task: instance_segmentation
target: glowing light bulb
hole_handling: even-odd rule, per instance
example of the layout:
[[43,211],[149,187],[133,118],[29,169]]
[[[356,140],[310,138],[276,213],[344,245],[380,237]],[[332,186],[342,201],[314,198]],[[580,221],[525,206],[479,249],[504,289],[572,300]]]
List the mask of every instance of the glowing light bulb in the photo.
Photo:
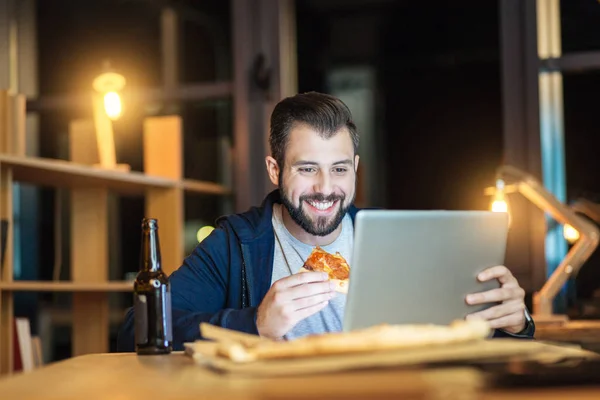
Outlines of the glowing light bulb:
[[104,105],[105,111],[107,115],[111,120],[115,120],[120,117],[122,112],[122,108],[121,99],[118,93],[114,91],[109,91],[104,96]]
[[94,89],[103,100],[104,111],[111,120],[115,120],[119,118],[123,111],[121,97],[120,93],[126,85],[126,81],[124,76],[111,70],[109,65],[107,63],[104,67],[104,72],[95,78],[92,84]]
[[507,200],[494,200],[492,203],[491,207],[491,211],[496,212],[508,212],[508,205],[506,201]]
[[580,235],[578,231],[570,225],[568,224],[564,224],[563,229],[563,235],[565,239],[566,240],[571,244],[575,243],[580,237]]
[[494,212],[503,212],[508,214],[508,221],[510,226],[511,221],[511,217],[510,212],[508,201],[505,196],[505,182],[501,179],[496,180],[496,190],[491,203],[490,209]]

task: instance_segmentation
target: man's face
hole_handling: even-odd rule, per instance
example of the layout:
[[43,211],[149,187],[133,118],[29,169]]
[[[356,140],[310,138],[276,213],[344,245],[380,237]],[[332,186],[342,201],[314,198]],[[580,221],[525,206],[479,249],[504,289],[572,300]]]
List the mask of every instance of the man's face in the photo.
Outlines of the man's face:
[[291,131],[285,154],[285,162],[283,169],[279,171],[279,188],[283,202],[293,220],[307,232],[312,235],[319,236],[326,236],[334,231],[339,225],[354,200],[356,192],[356,169],[358,165],[358,156],[354,155],[353,144],[348,130],[344,128],[327,140],[319,136],[317,132],[304,124],[296,127]]

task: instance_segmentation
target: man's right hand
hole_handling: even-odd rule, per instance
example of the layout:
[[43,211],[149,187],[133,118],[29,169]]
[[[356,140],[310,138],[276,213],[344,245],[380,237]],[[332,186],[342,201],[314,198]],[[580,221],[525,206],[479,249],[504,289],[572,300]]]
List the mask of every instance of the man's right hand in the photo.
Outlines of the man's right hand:
[[292,275],[274,282],[257,310],[257,328],[259,335],[276,340],[280,339],[294,327],[300,321],[322,310],[335,295],[335,283],[328,281],[328,274],[319,272],[306,272]]

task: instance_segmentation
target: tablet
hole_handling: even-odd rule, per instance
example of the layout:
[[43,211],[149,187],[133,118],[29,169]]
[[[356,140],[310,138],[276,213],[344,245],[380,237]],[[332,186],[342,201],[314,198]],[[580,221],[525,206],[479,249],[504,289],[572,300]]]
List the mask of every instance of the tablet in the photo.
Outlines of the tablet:
[[478,273],[489,267],[504,264],[508,224],[508,214],[488,211],[438,211],[362,210],[356,216],[353,254],[351,264],[348,296],[344,313],[343,330],[348,331],[384,323],[393,324],[448,324],[469,314],[489,307],[494,304],[473,306],[466,304],[465,295],[499,287],[498,280],[482,283],[476,279]]

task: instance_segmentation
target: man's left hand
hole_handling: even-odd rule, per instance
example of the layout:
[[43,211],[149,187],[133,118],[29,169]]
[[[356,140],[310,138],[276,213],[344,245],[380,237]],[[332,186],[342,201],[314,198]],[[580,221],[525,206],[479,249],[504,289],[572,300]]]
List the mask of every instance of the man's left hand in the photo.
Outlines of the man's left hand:
[[475,318],[487,320],[492,328],[501,329],[514,334],[522,331],[526,327],[525,312],[525,302],[524,304],[525,291],[520,287],[518,282],[506,266],[495,266],[482,271],[477,277],[479,281],[483,282],[497,279],[500,283],[502,287],[484,292],[476,293],[468,295],[466,299],[467,303],[472,305],[497,302],[501,303],[487,309],[468,315],[466,319]]

